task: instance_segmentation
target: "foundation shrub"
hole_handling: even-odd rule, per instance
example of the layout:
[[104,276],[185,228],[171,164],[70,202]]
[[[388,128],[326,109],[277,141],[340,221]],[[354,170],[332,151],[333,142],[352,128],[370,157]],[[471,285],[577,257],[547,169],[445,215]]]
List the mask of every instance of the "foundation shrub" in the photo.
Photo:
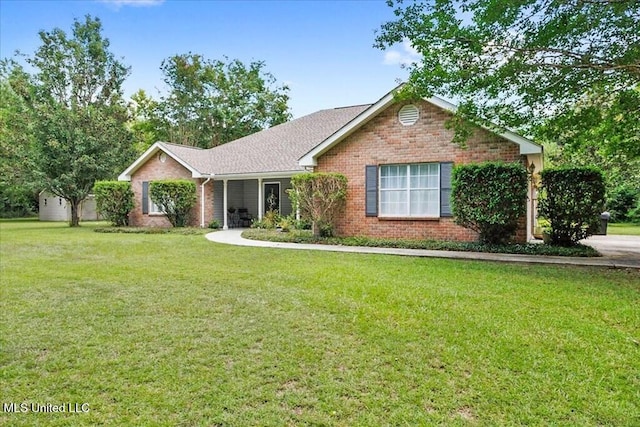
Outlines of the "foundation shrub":
[[523,165],[516,163],[508,163],[488,162],[490,163],[458,165],[454,167],[452,175],[452,190],[451,201],[455,223],[479,233],[479,242],[485,244],[503,244],[508,242],[517,230],[519,220],[526,212],[527,188],[527,172]]
[[97,181],[94,185],[93,191],[95,196],[97,209],[101,216],[113,224],[112,225],[117,227],[129,225],[129,215],[134,207],[134,196],[130,182],[116,181]]
[[600,170],[589,167],[572,167],[568,168],[545,169],[541,173],[541,197],[539,201],[539,215],[549,219],[551,230],[551,244],[562,246],[571,246],[598,231],[600,226],[600,216],[604,209],[605,203],[605,186],[603,174]]
[[149,188],[151,200],[158,205],[169,221],[174,227],[186,227],[190,223],[192,210],[196,202],[196,186],[193,181],[185,180],[161,180],[157,181],[152,181]]

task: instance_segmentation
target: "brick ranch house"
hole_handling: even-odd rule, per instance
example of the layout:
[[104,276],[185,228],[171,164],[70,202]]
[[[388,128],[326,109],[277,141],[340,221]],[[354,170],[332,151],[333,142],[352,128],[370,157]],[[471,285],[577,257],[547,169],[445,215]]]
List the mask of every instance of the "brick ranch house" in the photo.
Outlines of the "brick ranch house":
[[[488,161],[519,162],[538,173],[542,168],[542,147],[530,140],[509,131],[500,134],[478,127],[464,148],[452,143],[453,131],[445,129],[445,123],[455,110],[455,106],[437,97],[415,101],[396,101],[393,90],[374,104],[322,110],[211,149],[202,149],[160,142],[155,143],[119,176],[119,180],[131,181],[136,204],[130,218],[133,226],[170,226],[167,220],[149,198],[148,185],[153,180],[172,178],[192,179],[197,185],[197,203],[193,210],[194,225],[205,226],[215,218],[225,228],[249,225],[237,216],[262,219],[271,201],[283,216],[293,212],[286,193],[292,176],[306,171],[343,173],[348,180],[346,209],[336,224],[336,234],[346,236],[362,235],[380,237],[472,241],[477,239],[476,233],[454,224],[449,202],[452,165]],[[531,238],[535,217],[535,191],[530,186],[527,213],[517,234],[519,242]]]

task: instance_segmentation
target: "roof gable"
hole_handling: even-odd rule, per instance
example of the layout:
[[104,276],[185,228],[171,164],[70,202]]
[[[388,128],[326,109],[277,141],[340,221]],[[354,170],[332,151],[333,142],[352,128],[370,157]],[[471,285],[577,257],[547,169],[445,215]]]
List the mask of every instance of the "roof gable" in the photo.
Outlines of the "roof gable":
[[299,163],[299,158],[304,154],[319,144],[371,105],[355,106],[322,110],[261,131],[213,148],[205,149],[157,141],[119,176],[118,180],[131,180],[131,175],[159,151],[163,151],[191,172],[194,178],[211,176],[222,177],[247,177],[266,176],[270,174],[289,175],[305,170]]
[[[163,151],[188,170],[194,178],[211,177],[256,177],[276,174],[281,175],[292,174],[302,171],[309,166],[317,166],[317,158],[359,129],[396,101],[395,96],[396,88],[388,93],[374,104],[322,110],[308,115],[261,131],[216,147],[205,149],[157,141],[127,168],[117,179],[128,182],[134,173],[159,151]],[[528,139],[509,131],[500,133],[486,129],[520,146],[520,154],[542,153],[542,147]],[[423,100],[448,112],[455,113],[456,106],[436,96]]]
[[[396,102],[395,98],[396,88],[388,93],[383,97],[328,138],[301,157],[299,162],[301,166],[306,167],[317,166],[317,159],[347,137],[359,129],[389,106]],[[481,125],[481,127],[507,140],[517,144],[520,148],[520,154],[542,153],[542,146],[509,130],[502,132],[497,132]],[[453,104],[439,97],[433,96],[422,100],[453,114],[457,111],[457,107]]]
[[209,169],[217,175],[259,174],[274,172],[296,173],[304,170],[299,163],[299,158],[314,147],[319,144],[367,108],[369,105],[357,106],[322,110],[241,138],[211,149],[209,155]]
[[192,173],[192,177],[197,178],[210,175],[202,172],[194,166],[198,163],[197,158],[202,157],[201,155],[204,150],[198,148],[178,145],[157,141],[139,157],[123,172],[118,177],[118,181],[130,181],[133,174],[150,159],[160,151],[165,153]]

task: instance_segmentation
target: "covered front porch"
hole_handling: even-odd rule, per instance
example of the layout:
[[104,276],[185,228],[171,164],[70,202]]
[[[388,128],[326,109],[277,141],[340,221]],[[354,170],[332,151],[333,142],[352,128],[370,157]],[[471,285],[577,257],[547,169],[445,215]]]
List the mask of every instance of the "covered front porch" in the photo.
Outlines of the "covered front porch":
[[262,220],[265,213],[271,209],[278,210],[279,214],[284,216],[292,214],[292,206],[286,190],[291,188],[291,181],[290,176],[256,177],[257,178],[237,177],[216,177],[213,181],[213,219],[218,221],[225,230],[230,228],[251,226],[251,219]]

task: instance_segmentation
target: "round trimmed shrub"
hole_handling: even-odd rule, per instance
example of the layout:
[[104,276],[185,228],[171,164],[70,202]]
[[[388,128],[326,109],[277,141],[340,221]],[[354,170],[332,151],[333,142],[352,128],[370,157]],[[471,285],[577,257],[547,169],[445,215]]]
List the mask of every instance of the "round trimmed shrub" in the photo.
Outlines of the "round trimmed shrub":
[[196,184],[192,181],[181,179],[165,180],[152,181],[149,188],[151,200],[160,207],[173,227],[184,227],[188,226],[191,219],[191,212],[196,202]]
[[93,191],[96,199],[97,211],[114,226],[127,226],[129,223],[129,215],[134,206],[134,196],[130,182],[118,181],[97,181],[94,185]]
[[539,201],[539,215],[545,218],[550,222],[551,230],[551,244],[563,246],[571,246],[576,244],[581,240],[597,232],[600,226],[600,218],[605,206],[605,186],[603,174],[600,170],[588,167],[573,167],[569,168],[544,169],[541,173],[541,197]]
[[519,220],[526,212],[527,188],[527,172],[524,166],[518,163],[509,163],[490,162],[481,164],[469,164],[455,166],[452,173],[452,189],[451,202],[455,223],[479,233],[479,242],[489,244],[503,244],[508,242],[517,230]]

